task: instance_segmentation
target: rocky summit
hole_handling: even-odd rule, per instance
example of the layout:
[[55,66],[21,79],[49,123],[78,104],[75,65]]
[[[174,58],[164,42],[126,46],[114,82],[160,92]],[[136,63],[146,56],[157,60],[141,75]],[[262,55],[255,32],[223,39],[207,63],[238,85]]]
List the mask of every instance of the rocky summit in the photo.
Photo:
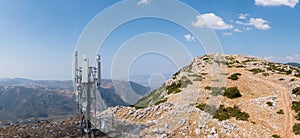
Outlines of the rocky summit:
[[[194,58],[190,64],[184,67],[177,72],[159,88],[139,99],[137,103],[129,107],[125,106],[121,106],[111,107],[104,111],[97,114],[98,124],[93,124],[100,127],[101,133],[104,137],[157,138],[167,138],[171,137],[178,138],[221,138],[229,137],[240,138],[249,137],[268,138],[272,137],[277,138],[281,137],[286,138],[300,137],[300,97],[300,68],[292,65],[275,63],[260,59],[243,55],[225,55],[211,54]],[[80,137],[79,118],[62,119],[61,121],[39,122],[35,124],[13,124],[6,126],[0,128],[0,137]]]
[[99,115],[102,125],[101,130],[107,133],[114,132],[119,132],[118,136],[131,137],[144,137],[149,138],[156,137],[161,138],[174,137],[178,138],[183,137],[187,138],[198,137],[208,138],[231,137],[287,137],[285,138],[299,137],[300,131],[300,99],[298,95],[300,94],[300,68],[293,66],[270,62],[257,58],[241,55],[222,55],[212,54],[194,58],[190,64],[181,69],[159,88],[139,100],[136,104],[131,107],[125,107],[119,106],[110,108]]

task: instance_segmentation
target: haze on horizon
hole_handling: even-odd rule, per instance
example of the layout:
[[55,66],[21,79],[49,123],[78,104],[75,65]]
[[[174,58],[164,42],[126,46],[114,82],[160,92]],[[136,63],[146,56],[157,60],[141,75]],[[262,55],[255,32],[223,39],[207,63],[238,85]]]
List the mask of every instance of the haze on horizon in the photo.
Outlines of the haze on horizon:
[[[62,1],[58,0],[36,1],[31,0],[25,1],[10,0],[8,1],[0,1],[0,78],[24,78],[44,80],[46,79],[55,80],[68,80],[72,79],[72,64],[73,52],[81,33],[87,24],[99,13],[120,0],[100,1]],[[299,37],[300,27],[300,8],[297,0],[288,1],[284,0],[270,0],[269,4],[262,0],[245,1],[223,0],[197,1],[183,0],[179,0],[197,10],[201,14],[197,16],[204,18],[210,23],[211,27],[215,32],[221,44],[225,54],[244,54],[262,58],[272,61],[284,63],[289,62],[300,62],[300,41]],[[114,55],[123,44],[128,40],[140,34],[151,32],[157,32],[171,36],[181,43],[189,50],[192,57],[204,55],[206,53],[201,46],[189,32],[177,25],[163,20],[148,18],[131,21],[121,26],[112,32],[105,42],[103,48],[99,50],[102,57],[103,74],[104,78],[110,78],[111,72],[111,65]],[[154,53],[142,56],[133,63],[129,75],[163,73],[174,73],[183,65],[177,66],[169,58]],[[136,0],[137,6],[147,6],[151,5],[151,0]],[[191,25],[199,28],[208,26],[195,17],[195,21]],[[169,45],[171,44],[165,41],[158,40],[155,42],[162,42],[157,47]],[[144,45],[150,45],[156,43],[153,41],[145,41]]]

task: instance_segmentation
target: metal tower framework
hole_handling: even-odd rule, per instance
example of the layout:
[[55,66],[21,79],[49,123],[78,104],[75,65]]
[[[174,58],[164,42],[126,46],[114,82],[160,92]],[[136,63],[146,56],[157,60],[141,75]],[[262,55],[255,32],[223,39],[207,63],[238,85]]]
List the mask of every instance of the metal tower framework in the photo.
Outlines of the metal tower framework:
[[101,65],[100,58],[99,54],[97,57],[97,61],[95,66],[90,66],[88,57],[84,56],[82,62],[81,67],[78,67],[78,51],[75,51],[74,56],[74,88],[76,97],[76,101],[77,103],[80,116],[81,136],[84,136],[88,138],[94,135],[96,129],[97,130],[98,130],[95,125],[97,121],[96,119],[97,111],[99,111],[97,103],[97,97],[99,97],[100,88],[101,80]]

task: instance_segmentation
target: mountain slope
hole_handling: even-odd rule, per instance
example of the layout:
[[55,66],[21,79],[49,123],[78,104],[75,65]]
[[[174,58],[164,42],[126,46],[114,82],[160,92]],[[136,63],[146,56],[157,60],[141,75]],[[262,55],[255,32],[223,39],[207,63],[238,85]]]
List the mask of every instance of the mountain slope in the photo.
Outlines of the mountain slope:
[[33,117],[38,118],[44,118],[58,116],[75,115],[77,109],[74,96],[70,95],[71,91],[62,93],[54,89],[46,89],[43,87],[33,86],[29,87],[21,86],[7,86],[1,88],[0,95],[0,115],[2,120],[6,120],[13,121],[21,120],[24,122]]
[[[102,80],[101,85],[102,88],[109,89],[104,91],[106,92],[115,93],[112,95],[116,95],[120,97],[123,101],[124,102],[131,105],[137,102],[138,99],[146,94],[150,91],[150,88],[148,87],[143,86],[134,82],[128,81],[130,82],[125,81],[115,80]],[[106,96],[102,94],[105,97],[110,98]],[[112,91],[107,91],[110,90]]]
[[136,124],[136,123],[148,126],[144,129],[136,129],[142,137],[270,137],[278,135],[282,137],[299,137],[296,133],[298,120],[295,117],[300,107],[297,103],[300,99],[296,94],[300,94],[300,69],[292,66],[269,62],[265,60],[247,56],[239,55],[207,55],[200,57],[196,57],[190,64],[179,71],[161,87],[142,98],[135,104],[136,109],[129,107],[114,107],[106,111],[101,115],[113,114],[116,120],[122,120],[127,123]]
[[[7,122],[16,121],[20,120],[21,122],[34,121],[37,119],[47,119],[55,117],[60,117],[68,115],[73,115],[77,114],[77,106],[75,100],[72,81],[38,81],[18,78],[16,79],[0,79],[0,124],[7,124]],[[149,91],[149,88],[132,82],[120,81],[114,85],[111,80],[103,79],[100,91],[103,98],[105,102],[109,107],[114,106],[122,105],[123,106],[127,106],[131,105],[126,102],[128,96],[119,94],[123,92],[126,93],[131,93],[131,95],[138,95],[138,97],[130,97],[133,102],[137,102],[138,98],[142,96]],[[116,92],[115,87],[123,88],[123,91],[118,93]],[[132,84],[130,86],[134,91],[126,92],[129,88],[125,86],[129,87],[128,84]]]

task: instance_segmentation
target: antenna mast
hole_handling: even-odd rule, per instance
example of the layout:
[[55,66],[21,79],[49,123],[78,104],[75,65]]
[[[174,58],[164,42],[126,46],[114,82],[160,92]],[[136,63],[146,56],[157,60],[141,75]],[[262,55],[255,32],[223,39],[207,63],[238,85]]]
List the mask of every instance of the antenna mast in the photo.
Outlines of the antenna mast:
[[93,67],[89,65],[89,60],[87,56],[85,54],[83,57],[82,63],[82,67],[78,67],[78,51],[75,51],[74,56],[74,87],[76,98],[76,100],[81,119],[80,120],[81,132],[81,136],[85,135],[86,138],[88,138],[92,136],[95,136],[96,131],[98,130],[92,122],[96,123],[96,117],[97,111],[101,111],[100,110],[96,108],[100,106],[96,104],[98,99],[99,101],[100,96],[101,72],[101,68],[100,55],[97,56],[97,60],[96,67]]

